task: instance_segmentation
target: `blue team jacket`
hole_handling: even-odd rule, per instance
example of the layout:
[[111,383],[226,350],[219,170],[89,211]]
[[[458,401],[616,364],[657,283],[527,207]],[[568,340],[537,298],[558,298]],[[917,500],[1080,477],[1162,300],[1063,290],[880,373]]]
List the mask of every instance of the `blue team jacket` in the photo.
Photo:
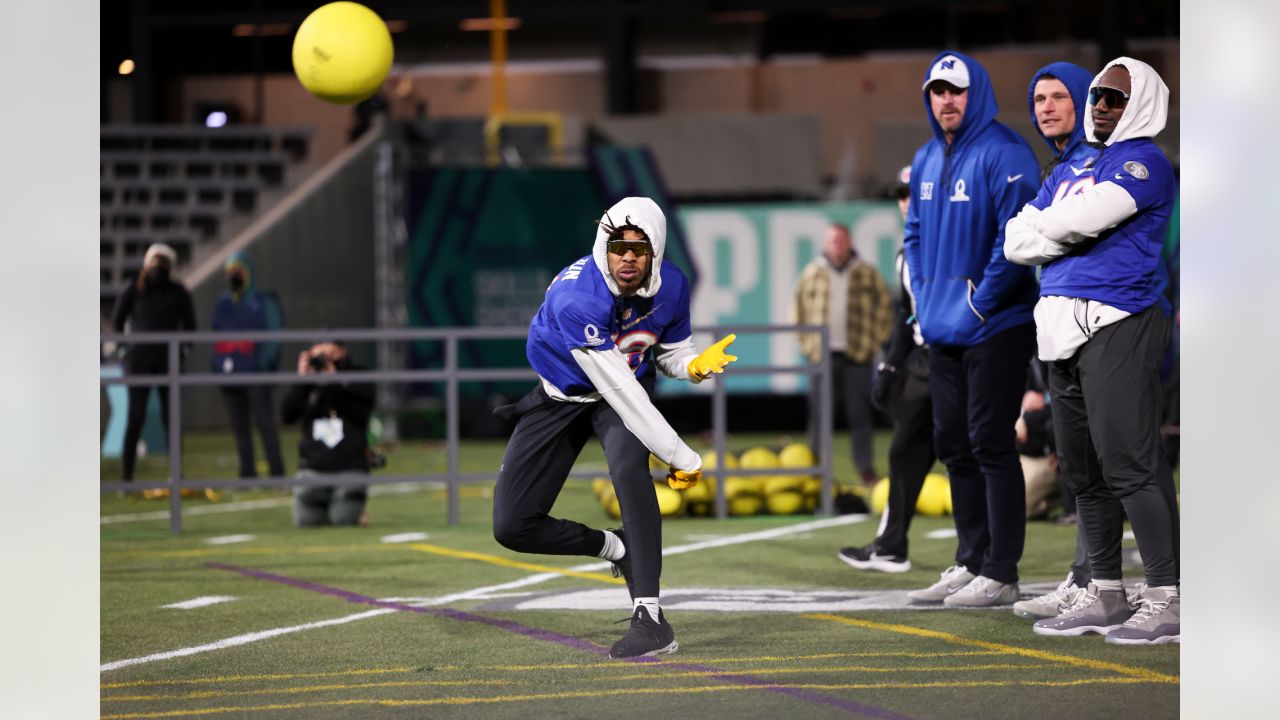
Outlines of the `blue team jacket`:
[[1004,224],[1035,196],[1039,183],[1039,165],[1029,145],[1016,133],[994,120],[998,110],[988,74],[973,58],[946,50],[931,61],[930,66],[947,54],[955,55],[967,64],[970,80],[966,111],[953,143],[948,145],[930,107],[929,92],[923,90],[924,103],[935,137],[916,152],[911,169],[911,201],[903,240],[922,334],[929,344],[967,346],[979,344],[1008,328],[1033,322],[1032,310],[1039,294],[1033,268],[1015,265],[1004,258]]

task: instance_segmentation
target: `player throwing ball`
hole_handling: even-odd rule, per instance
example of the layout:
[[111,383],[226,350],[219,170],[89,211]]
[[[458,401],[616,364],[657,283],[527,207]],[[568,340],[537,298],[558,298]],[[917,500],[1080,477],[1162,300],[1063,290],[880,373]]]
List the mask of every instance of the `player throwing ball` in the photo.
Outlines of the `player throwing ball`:
[[[673,630],[660,609],[661,517],[648,466],[649,452],[671,466],[667,482],[681,490],[700,480],[701,457],[684,443],[651,402],[656,367],[669,377],[700,382],[738,358],[724,352],[735,336],[731,334],[700,354],[691,338],[689,284],[679,269],[662,263],[666,237],[666,218],[650,198],[632,197],[619,201],[600,219],[592,253],[564,268],[553,280],[530,327],[526,349],[527,358],[540,377],[540,384],[515,404],[498,408],[497,415],[518,421],[506,449],[494,493],[494,537],[504,547],[524,553],[595,556],[609,560],[625,579],[634,604],[628,632],[611,647],[610,657],[621,658],[675,653],[678,647]],[[593,433],[601,442],[621,510],[623,529],[599,530],[548,515],[578,455]]]

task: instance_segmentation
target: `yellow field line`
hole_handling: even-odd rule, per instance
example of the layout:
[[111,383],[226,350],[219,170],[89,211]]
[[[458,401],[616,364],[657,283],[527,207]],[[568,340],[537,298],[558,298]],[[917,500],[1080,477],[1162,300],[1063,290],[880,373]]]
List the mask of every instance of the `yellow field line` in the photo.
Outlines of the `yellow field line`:
[[289,694],[295,694],[362,689],[400,687],[463,686],[521,685],[527,682],[504,679],[486,680],[482,679],[472,680],[416,680],[318,685],[283,688],[267,688],[259,690],[225,691],[217,690],[195,691],[174,695],[105,695],[100,698],[102,702],[181,700]]
[[345,706],[375,706],[398,707],[451,705],[470,705],[635,695],[668,695],[719,692],[739,692],[786,688],[838,690],[960,688],[1020,686],[1040,686],[1065,687],[1095,684],[1136,684],[1150,681],[1138,678],[1113,677],[1060,681],[940,681],[913,683],[889,683],[725,685],[693,687],[629,688],[481,697],[471,696],[401,700],[359,699],[204,708],[198,709],[100,715],[101,720],[135,720],[230,713],[243,713]]
[[[908,666],[888,667],[864,666],[764,668],[729,671],[679,671],[647,672],[603,678],[609,680],[625,680],[659,678],[687,678],[815,673],[863,672],[870,673],[921,672],[952,672],[1037,669],[1047,667],[1042,664],[988,664],[963,666]],[[520,681],[505,678],[493,680],[412,680],[318,685],[283,688],[266,688],[258,690],[228,691],[213,690],[195,691],[174,695],[103,695],[102,702],[143,701],[187,699],[198,699],[307,693],[337,690],[426,686],[513,685],[524,684]],[[611,667],[596,665],[596,669]]]
[[261,555],[304,554],[375,551],[402,551],[409,550],[456,558],[481,561],[500,566],[537,572],[547,572],[617,585],[625,585],[625,579],[615,578],[608,574],[583,572],[509,559],[486,553],[453,549],[435,545],[419,544],[390,544],[335,546],[203,548],[175,551],[141,551],[113,554],[116,557],[159,558],[191,558],[232,555]]
[[860,672],[871,673],[924,672],[951,672],[1043,669],[1050,666],[1042,664],[1003,664],[964,665],[944,666],[939,665],[927,666],[863,666],[859,665],[773,668],[754,668],[742,670],[707,670],[703,671],[681,670],[658,671],[610,677],[609,680],[622,680],[665,677],[673,678],[690,677],[711,677],[816,673]]
[[184,679],[145,680],[105,683],[100,683],[100,689],[113,689],[133,687],[165,686],[187,684],[207,684],[265,680],[323,678],[345,676],[415,672],[417,668],[405,667],[360,669],[319,673],[266,674],[220,676]]
[[353,544],[340,546],[302,546],[292,547],[236,546],[225,546],[167,551],[127,551],[111,553],[112,558],[180,558],[231,555],[264,555],[303,554],[349,552],[406,550],[403,544]]
[[[168,686],[190,684],[217,684],[249,681],[305,679],[363,675],[423,672],[422,668],[404,667],[390,667],[316,673],[289,673],[219,676],[178,679],[124,681],[99,684],[101,690],[133,687]],[[783,656],[751,656],[702,660],[707,664],[713,665],[823,659],[854,658],[882,658],[897,657],[918,658],[963,657],[1001,655],[1006,653],[992,650],[930,652],[896,651],[874,652],[846,652]],[[429,672],[474,671],[537,671],[590,669],[595,670],[653,668],[654,673],[663,668],[659,663],[637,665],[586,663],[559,663],[555,664],[446,665],[429,667]]]
[[1141,668],[1108,662],[967,638],[950,633],[906,625],[877,622],[822,613],[802,615],[806,619],[826,620],[858,627],[942,640],[950,643],[972,646],[1049,661],[1114,672],[1154,682],[1180,684],[1179,677]]
[[501,566],[540,572],[548,572],[567,576],[620,585],[625,585],[625,580],[621,578],[615,578],[608,574],[583,572],[543,565],[513,560],[485,553],[453,549],[430,544],[416,543],[407,546],[413,550],[450,557],[480,561]]

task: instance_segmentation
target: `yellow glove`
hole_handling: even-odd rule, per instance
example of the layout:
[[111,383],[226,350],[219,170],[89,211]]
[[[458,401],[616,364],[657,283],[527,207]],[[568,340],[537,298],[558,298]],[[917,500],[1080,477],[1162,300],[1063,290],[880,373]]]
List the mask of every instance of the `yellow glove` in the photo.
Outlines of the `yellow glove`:
[[671,468],[667,477],[667,481],[670,487],[677,490],[686,490],[694,486],[699,482],[701,475],[701,470],[686,471],[678,470]]
[[724,349],[736,340],[736,335],[731,333],[705,350],[690,362],[688,369],[689,376],[697,381],[704,380],[713,373],[721,373],[728,364],[737,360],[737,356],[726,354]]

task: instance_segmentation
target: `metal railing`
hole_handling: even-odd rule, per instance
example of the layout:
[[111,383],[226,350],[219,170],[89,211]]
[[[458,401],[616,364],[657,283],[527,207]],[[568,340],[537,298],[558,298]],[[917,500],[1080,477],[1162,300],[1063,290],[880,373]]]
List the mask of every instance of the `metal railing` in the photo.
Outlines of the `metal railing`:
[[[538,376],[531,368],[459,368],[459,341],[520,339],[528,336],[526,327],[500,328],[386,328],[237,331],[233,333],[207,331],[160,333],[102,334],[101,341],[137,345],[167,345],[168,373],[100,378],[100,385],[168,385],[168,432],[169,478],[162,482],[101,482],[101,492],[134,491],[163,488],[169,490],[170,528],[175,535],[182,532],[182,490],[189,488],[227,489],[444,482],[447,492],[447,524],[458,524],[460,513],[459,484],[496,480],[496,471],[462,473],[459,466],[460,426],[459,386],[462,382],[536,380]],[[318,376],[279,372],[225,373],[180,371],[181,345],[188,343],[210,343],[230,338],[267,342],[364,341],[439,341],[445,343],[444,368],[345,371],[334,376],[339,382],[435,382],[445,384],[445,420],[446,468],[443,474],[399,475],[344,473],[318,477],[224,478],[183,481],[181,441],[182,387],[195,386],[320,384]],[[735,327],[719,326],[694,328],[694,333],[728,334],[819,332],[821,337],[822,361],[819,365],[768,366],[735,364],[726,373],[737,376],[782,373],[810,375],[820,382],[818,466],[785,469],[788,474],[820,474],[822,478],[822,514],[834,514],[832,452],[833,399],[827,328],[820,326],[758,325]],[[712,384],[712,431],[717,458],[725,458],[727,427],[727,393],[722,374]],[[715,507],[718,519],[728,517],[728,499],[724,490],[726,476],[779,475],[780,469],[728,469],[721,460],[715,469],[703,472],[717,480]],[[599,471],[573,470],[569,477],[598,477]]]

